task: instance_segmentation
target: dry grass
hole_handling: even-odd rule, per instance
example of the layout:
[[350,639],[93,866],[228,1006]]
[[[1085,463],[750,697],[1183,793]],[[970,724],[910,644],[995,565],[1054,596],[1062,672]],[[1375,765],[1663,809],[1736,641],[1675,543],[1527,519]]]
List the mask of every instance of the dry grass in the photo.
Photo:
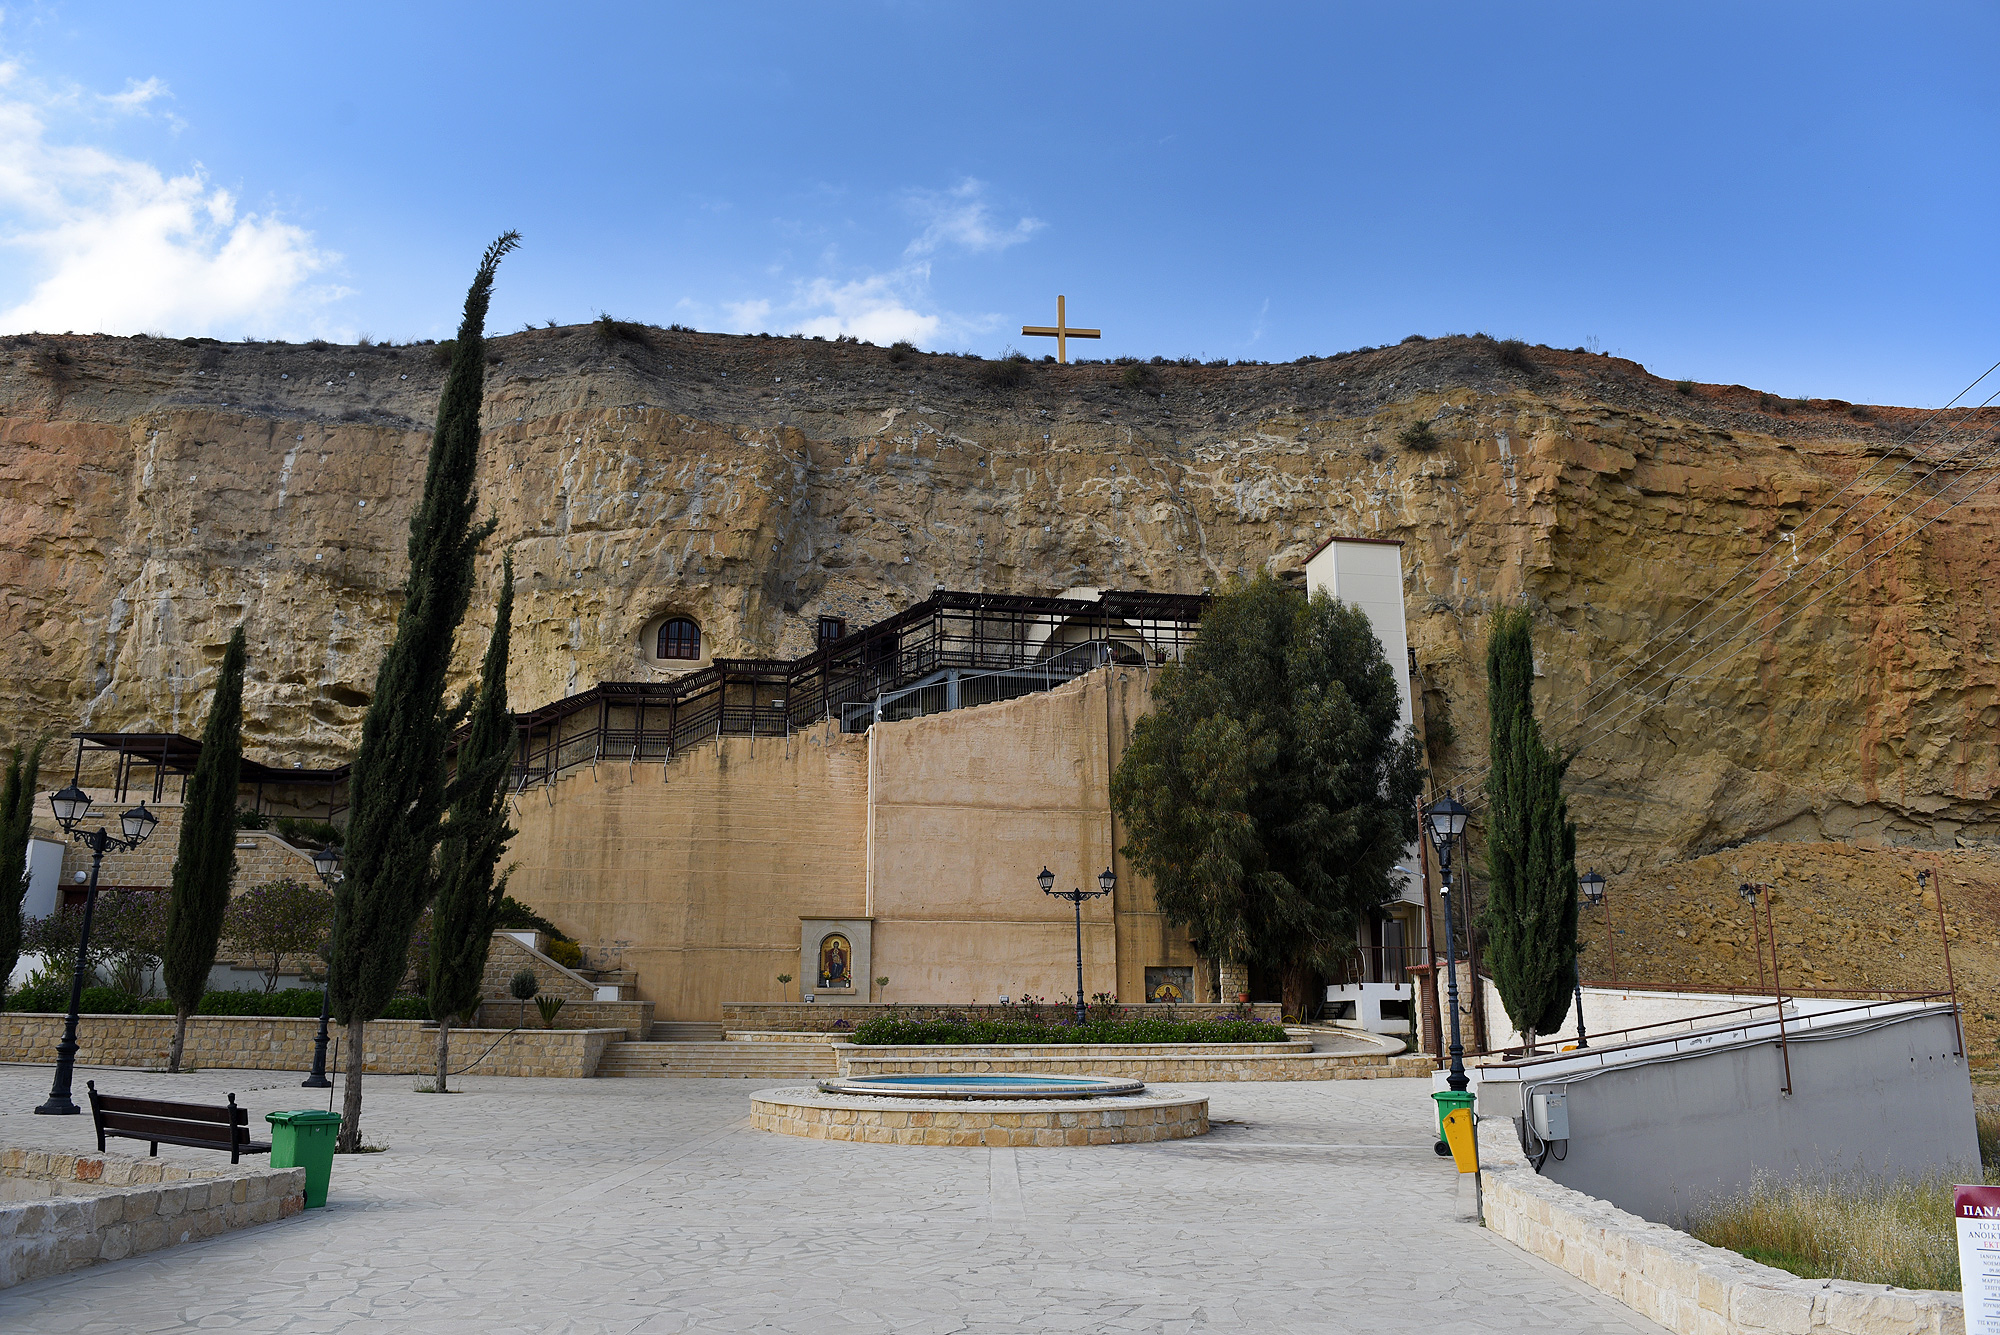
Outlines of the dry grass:
[[[1933,1174],[1915,1182],[1868,1179],[1760,1181],[1737,1197],[1722,1201],[1696,1218],[1690,1232],[1700,1239],[1802,1277],[1833,1278],[1905,1288],[1956,1291],[1960,1287],[1951,1179]],[[1986,1182],[2000,1185],[2000,1110],[1981,1106],[1976,1114]]]

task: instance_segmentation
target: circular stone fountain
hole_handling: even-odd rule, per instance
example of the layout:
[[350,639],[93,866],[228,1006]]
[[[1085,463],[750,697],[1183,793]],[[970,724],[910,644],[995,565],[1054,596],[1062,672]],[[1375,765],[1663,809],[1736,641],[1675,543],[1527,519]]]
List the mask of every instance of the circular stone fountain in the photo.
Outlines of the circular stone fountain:
[[1116,1078],[1015,1074],[866,1076],[824,1080],[815,1087],[772,1088],[752,1094],[752,1124],[762,1130],[819,1139],[908,1145],[1054,1147],[1156,1142],[1202,1135],[1209,1131],[1207,1098],[1169,1089],[1148,1091],[1143,1081]]

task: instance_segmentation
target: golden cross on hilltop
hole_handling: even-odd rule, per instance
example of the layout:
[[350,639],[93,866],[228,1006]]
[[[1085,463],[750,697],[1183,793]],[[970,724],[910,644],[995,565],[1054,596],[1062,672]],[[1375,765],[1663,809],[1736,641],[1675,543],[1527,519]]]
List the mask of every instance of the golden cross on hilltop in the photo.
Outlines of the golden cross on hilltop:
[[1054,327],[1032,326],[1023,326],[1022,331],[1023,336],[1043,336],[1054,337],[1058,342],[1058,363],[1066,363],[1066,340],[1070,337],[1096,339],[1101,337],[1101,330],[1067,327],[1065,313],[1066,297],[1058,295],[1058,319]]

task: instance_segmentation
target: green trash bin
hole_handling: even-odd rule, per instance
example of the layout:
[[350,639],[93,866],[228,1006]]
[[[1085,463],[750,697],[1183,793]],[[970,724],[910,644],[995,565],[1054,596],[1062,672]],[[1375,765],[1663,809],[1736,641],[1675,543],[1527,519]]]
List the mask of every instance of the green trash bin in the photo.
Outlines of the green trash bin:
[[1433,1092],[1432,1096],[1436,1104],[1439,1141],[1444,1139],[1444,1120],[1449,1113],[1461,1108],[1470,1109],[1474,1107],[1475,1095],[1470,1091],[1459,1092],[1447,1090]]
[[341,1115],[315,1110],[268,1112],[265,1119],[271,1124],[272,1146],[270,1166],[274,1168],[302,1167],[306,1169],[305,1208],[322,1208],[326,1202],[336,1141],[341,1122]]

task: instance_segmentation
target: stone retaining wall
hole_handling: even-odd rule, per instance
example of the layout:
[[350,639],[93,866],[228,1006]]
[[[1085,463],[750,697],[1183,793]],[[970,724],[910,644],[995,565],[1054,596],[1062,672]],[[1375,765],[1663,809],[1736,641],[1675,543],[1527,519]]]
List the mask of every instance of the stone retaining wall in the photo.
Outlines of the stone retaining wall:
[[752,1125],[758,1129],[815,1139],[890,1144],[973,1147],[1071,1147],[1164,1141],[1204,1135],[1210,1130],[1207,1099],[1166,1094],[1157,1097],[1092,1101],[1095,1107],[1067,1101],[1059,1108],[992,1107],[973,1102],[912,1101],[909,1108],[882,1106],[886,1101],[847,1099],[807,1089],[772,1089],[752,1094]]
[[1120,1058],[1151,1057],[1241,1057],[1309,1053],[1314,1049],[1310,1039],[1296,1039],[1273,1043],[1032,1044],[857,1045],[847,1041],[829,1044],[841,1057],[896,1059],[933,1059],[965,1055],[985,1059],[1089,1058],[1110,1052]]
[[[627,1037],[623,1028],[526,1030],[504,1037],[491,1030],[454,1029],[451,1036],[451,1064],[456,1071],[493,1047],[467,1074],[570,1077],[593,1076],[607,1044]],[[317,1018],[196,1016],[189,1019],[184,1064],[199,1069],[309,1070],[318,1023]],[[164,1069],[174,1026],[173,1016],[93,1015],[80,1017],[78,1064]],[[425,1022],[384,1020],[366,1024],[367,1073],[426,1074],[435,1071],[436,1029]],[[0,1062],[53,1063],[63,1033],[64,1015],[0,1013]],[[351,1065],[353,1055],[343,1047],[337,1058],[343,1070]],[[333,1035],[344,1040],[345,1030],[336,1028]]]
[[190,1170],[156,1160],[112,1155],[88,1155],[0,1146],[0,1185],[10,1197],[37,1193],[41,1198],[0,1201],[0,1287],[217,1235],[225,1231],[298,1215],[304,1208],[305,1168],[259,1169],[244,1165],[216,1170]]
[[1130,1056],[1111,1045],[1088,1056],[1019,1058],[981,1057],[976,1051],[947,1056],[884,1058],[860,1055],[869,1049],[851,1049],[853,1055],[841,1054],[841,1075],[1003,1073],[1088,1074],[1132,1078],[1150,1082],[1218,1082],[1368,1079],[1402,1077],[1429,1077],[1434,1065],[1428,1058],[1407,1056],[1282,1053],[1259,1056]]
[[[792,1003],[723,1003],[722,1018],[724,1030],[772,1030],[798,1032],[835,1032],[834,1025],[843,1020],[848,1028],[887,1014],[917,1020],[950,1014],[972,1020],[1025,1020],[1027,1013],[1021,1006],[979,1005],[859,1003]],[[1279,1003],[1260,1003],[1247,1006],[1190,1003],[1171,1006],[1134,1004],[1122,1007],[1130,1018],[1176,1018],[1188,1020],[1238,1016],[1247,1008],[1260,1020],[1277,1025],[1282,1019]],[[1062,1008],[1048,1004],[1041,1007],[1045,1017],[1059,1014]]]
[[[644,1041],[650,1038],[656,1004],[651,1001],[567,1001],[555,1020],[558,1026],[573,1029],[620,1028],[628,1041]],[[542,1021],[534,1002],[489,999],[481,1003],[475,1015],[475,1023],[483,1029],[504,1030],[519,1027],[540,1028]]]
[[1961,1295],[1821,1279],[1802,1279],[1700,1241],[1668,1226],[1652,1223],[1536,1174],[1523,1157],[1510,1119],[1483,1120],[1479,1132],[1484,1223],[1499,1236],[1556,1265],[1679,1335],[1964,1335],[1964,1313]]

